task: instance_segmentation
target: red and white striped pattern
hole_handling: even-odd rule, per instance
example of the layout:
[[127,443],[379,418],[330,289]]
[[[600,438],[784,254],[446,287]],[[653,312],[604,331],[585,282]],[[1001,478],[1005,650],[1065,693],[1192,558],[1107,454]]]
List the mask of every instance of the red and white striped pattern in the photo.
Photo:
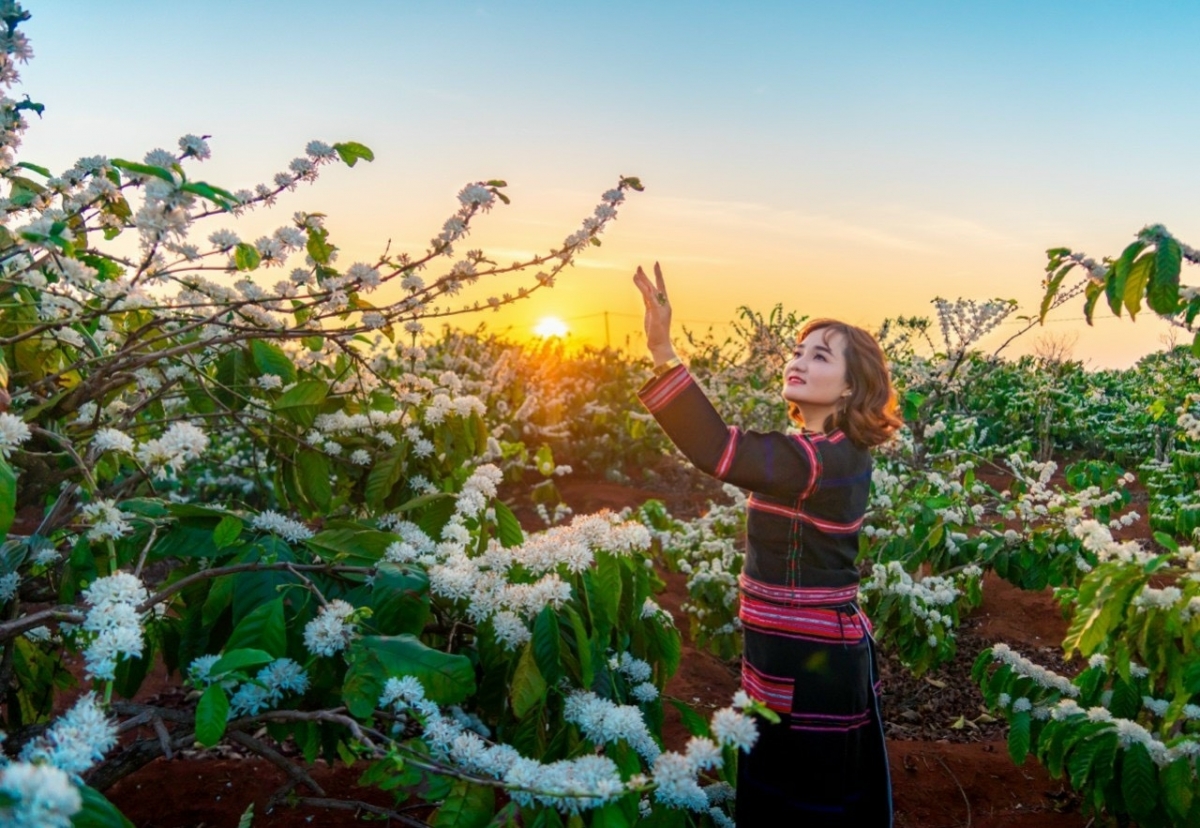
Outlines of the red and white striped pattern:
[[728,473],[734,458],[740,434],[740,429],[736,426],[730,426],[728,439],[714,472],[714,476],[718,479],[723,480]]
[[694,380],[686,368],[681,365],[664,374],[652,388],[642,395],[641,399],[646,408],[652,413],[656,413],[666,406],[680,394],[684,389],[693,384]]
[[743,658],[742,665],[742,687],[750,697],[765,704],[768,708],[778,713],[787,714],[791,712],[794,692],[794,680],[786,678],[771,676],[756,669]]
[[819,454],[815,449],[807,435],[793,433],[792,438],[806,455],[811,469],[810,473],[809,482],[804,491],[799,496],[801,500],[807,499],[813,493],[822,474],[822,464]]
[[849,523],[839,523],[819,518],[802,510],[767,501],[754,494],[748,500],[748,509],[768,513],[809,524],[830,535],[848,535],[857,532],[863,523],[863,517]]
[[861,641],[867,632],[858,614],[849,614],[832,609],[809,607],[786,607],[743,595],[740,605],[739,616],[744,628],[754,630],[766,634],[813,641],[855,643]]
[[831,607],[854,602],[858,595],[858,584],[853,584],[835,588],[810,587],[802,588],[772,584],[757,580],[743,573],[739,577],[739,583],[743,594],[752,598],[788,606],[818,606]]

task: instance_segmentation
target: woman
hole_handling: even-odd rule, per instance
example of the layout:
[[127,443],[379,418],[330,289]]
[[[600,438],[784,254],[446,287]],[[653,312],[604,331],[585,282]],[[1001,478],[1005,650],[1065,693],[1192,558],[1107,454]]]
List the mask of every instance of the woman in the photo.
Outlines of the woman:
[[780,724],[761,723],[758,743],[740,762],[736,804],[738,826],[891,826],[891,786],[880,712],[878,675],[870,624],[856,604],[858,533],[867,504],[872,466],[869,448],[885,441],[901,425],[884,355],[872,336],[861,329],[831,320],[815,320],[805,327],[783,377],[782,395],[791,417],[803,430],[797,433],[760,433],[727,426],[674,353],[670,335],[671,307],[661,270],[656,262],[654,285],[639,266],[634,280],[645,301],[645,327],[656,376],[639,391],[639,398],[696,468],[750,492],[739,615],[744,631],[742,682],[745,692],[780,714]]

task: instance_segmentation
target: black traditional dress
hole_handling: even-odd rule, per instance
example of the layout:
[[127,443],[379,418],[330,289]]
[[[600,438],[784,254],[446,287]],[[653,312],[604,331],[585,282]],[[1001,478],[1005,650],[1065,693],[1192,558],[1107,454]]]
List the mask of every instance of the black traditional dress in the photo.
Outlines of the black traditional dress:
[[892,825],[891,789],[880,710],[878,674],[870,623],[856,603],[859,575],[855,565],[859,531],[868,500],[872,464],[870,454],[842,433],[760,433],[727,426],[688,371],[682,365],[650,381],[637,395],[677,446],[698,469],[749,491],[746,554],[740,581],[740,617],[744,632],[742,684],[746,694],[765,703],[782,717],[778,726],[759,721],[760,738],[750,754],[741,756],[736,800],[738,826],[848,826],[872,828]]

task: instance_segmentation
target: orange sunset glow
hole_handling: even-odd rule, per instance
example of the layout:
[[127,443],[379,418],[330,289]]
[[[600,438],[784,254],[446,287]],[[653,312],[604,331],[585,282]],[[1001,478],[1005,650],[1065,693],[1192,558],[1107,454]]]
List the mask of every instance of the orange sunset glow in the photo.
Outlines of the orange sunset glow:
[[557,338],[563,338],[569,334],[569,328],[560,318],[553,316],[542,317],[533,330],[534,334],[542,339]]

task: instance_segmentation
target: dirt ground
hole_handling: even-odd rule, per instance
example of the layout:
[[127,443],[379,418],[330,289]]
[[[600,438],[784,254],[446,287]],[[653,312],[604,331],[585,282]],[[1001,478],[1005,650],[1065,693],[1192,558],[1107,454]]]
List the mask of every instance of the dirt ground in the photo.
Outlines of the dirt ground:
[[[959,634],[959,655],[953,663],[916,680],[884,654],[885,710],[897,825],[903,828],[1083,828],[1089,823],[1063,780],[1053,780],[1032,760],[1015,767],[1007,754],[1003,725],[982,719],[982,700],[969,679],[969,669],[980,649],[1001,640],[1039,662],[1069,672],[1059,649],[1067,624],[1049,593],[1022,592],[991,576],[985,581],[983,605],[964,622]],[[362,812],[335,810],[310,802],[264,811],[269,796],[285,782],[284,773],[266,761],[222,748],[168,761],[161,758],[117,783],[106,793],[139,828],[233,828],[248,805],[255,802],[255,825],[288,828],[377,824],[381,817]],[[670,488],[662,491],[568,478],[557,484],[563,499],[578,514],[638,505],[650,496],[664,500],[675,515],[700,515],[717,487]],[[665,694],[691,702],[703,712],[727,705],[738,684],[737,666],[695,649],[685,640],[681,671],[668,684]],[[331,798],[358,799],[376,806],[395,807],[389,793],[356,787],[359,769],[319,764],[311,774]],[[658,601],[682,621],[679,605],[687,596],[684,576],[665,572],[667,588]],[[679,747],[688,736],[669,705],[666,734],[669,746]],[[534,510],[514,500],[514,509],[528,529],[540,528]],[[155,675],[143,692],[149,696],[166,686],[162,675]],[[428,808],[411,812],[416,820],[428,815]]]

